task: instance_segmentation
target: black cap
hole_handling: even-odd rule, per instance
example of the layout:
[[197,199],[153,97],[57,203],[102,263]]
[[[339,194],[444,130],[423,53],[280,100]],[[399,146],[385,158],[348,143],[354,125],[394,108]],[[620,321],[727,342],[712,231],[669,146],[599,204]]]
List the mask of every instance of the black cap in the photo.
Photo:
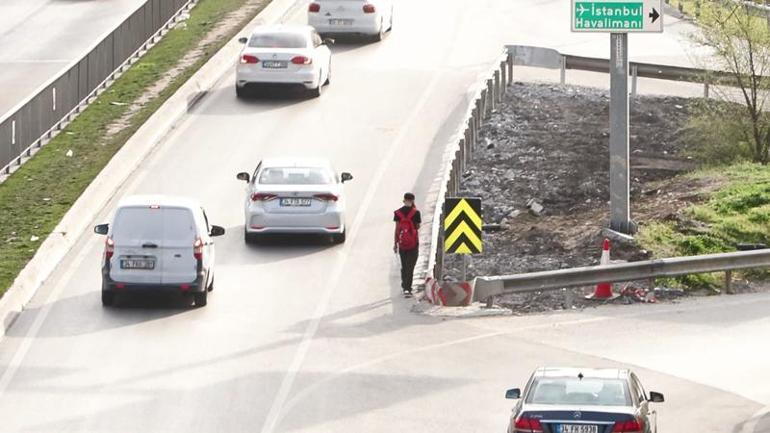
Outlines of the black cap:
[[404,200],[409,200],[413,201],[415,200],[415,196],[413,193],[409,192],[408,192],[404,194]]

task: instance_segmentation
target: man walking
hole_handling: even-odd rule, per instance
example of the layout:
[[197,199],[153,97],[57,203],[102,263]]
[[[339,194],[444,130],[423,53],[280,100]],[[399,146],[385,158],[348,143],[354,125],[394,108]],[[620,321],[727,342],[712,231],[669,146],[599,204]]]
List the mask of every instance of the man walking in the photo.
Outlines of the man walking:
[[394,234],[394,243],[393,250],[400,255],[401,265],[401,285],[403,293],[407,297],[411,296],[412,292],[413,275],[418,256],[419,248],[419,239],[418,232],[421,222],[421,216],[420,212],[415,205],[415,198],[414,194],[408,192],[404,194],[403,200],[404,206],[394,212],[395,231]]

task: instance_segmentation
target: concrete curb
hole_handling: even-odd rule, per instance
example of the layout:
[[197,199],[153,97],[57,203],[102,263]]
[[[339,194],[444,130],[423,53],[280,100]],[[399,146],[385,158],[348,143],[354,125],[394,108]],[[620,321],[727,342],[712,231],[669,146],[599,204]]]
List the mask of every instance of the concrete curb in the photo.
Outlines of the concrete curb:
[[[20,273],[0,301],[1,338],[5,336],[7,331],[24,308],[74,246],[80,236],[89,229],[93,220],[130,176],[174,128],[193,105],[202,99],[209,90],[214,87],[233,65],[241,46],[236,37],[231,40],[202,67],[141,126],[110,161],[73,205],[53,231],[40,246],[37,252]],[[283,22],[307,0],[273,0],[245,28],[249,28],[259,24]]]
[[487,317],[507,316],[512,315],[512,310],[499,307],[486,308],[484,304],[477,302],[465,307],[448,307],[433,305],[429,300],[421,300],[412,305],[410,312],[421,315],[445,319],[465,319]]

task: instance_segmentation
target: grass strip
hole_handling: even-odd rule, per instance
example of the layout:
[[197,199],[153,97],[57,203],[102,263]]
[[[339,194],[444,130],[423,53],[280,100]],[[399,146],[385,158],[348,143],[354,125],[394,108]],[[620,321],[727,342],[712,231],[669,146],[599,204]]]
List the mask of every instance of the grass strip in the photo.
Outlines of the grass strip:
[[167,33],[164,38],[119,78],[70,124],[0,186],[0,296],[5,293],[19,273],[77,199],[113,156],[135,132],[163,103],[266,5],[268,1],[246,17],[225,36],[207,44],[202,57],[187,68],[131,117],[128,125],[119,132],[108,137],[105,134],[109,126],[124,115],[132,103],[191,51],[198,47],[210,31],[227,16],[245,5],[248,0],[200,0],[192,10],[185,25],[178,25]]
[[[737,245],[742,243],[761,244],[770,244],[770,167],[752,163],[739,163],[732,166],[708,168],[686,175],[684,181],[690,180],[703,182],[712,179],[719,179],[723,184],[719,189],[705,197],[704,201],[684,209],[678,219],[652,222],[641,226],[637,239],[643,248],[654,253],[656,257],[674,257],[736,251]],[[715,275],[703,274],[677,278],[677,282],[687,287],[714,287],[722,284]],[[743,272],[744,276],[763,279],[768,277],[767,271],[759,270]]]

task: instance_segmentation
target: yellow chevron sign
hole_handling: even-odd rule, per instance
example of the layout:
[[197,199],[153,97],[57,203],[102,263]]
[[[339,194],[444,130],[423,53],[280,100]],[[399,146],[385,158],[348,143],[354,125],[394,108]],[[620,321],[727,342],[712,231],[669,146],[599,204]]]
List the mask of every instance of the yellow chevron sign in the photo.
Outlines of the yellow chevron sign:
[[444,238],[445,252],[459,254],[480,254],[483,250],[482,235],[481,198],[446,198],[444,208]]

